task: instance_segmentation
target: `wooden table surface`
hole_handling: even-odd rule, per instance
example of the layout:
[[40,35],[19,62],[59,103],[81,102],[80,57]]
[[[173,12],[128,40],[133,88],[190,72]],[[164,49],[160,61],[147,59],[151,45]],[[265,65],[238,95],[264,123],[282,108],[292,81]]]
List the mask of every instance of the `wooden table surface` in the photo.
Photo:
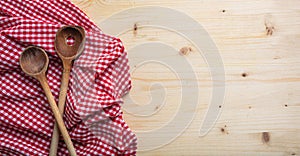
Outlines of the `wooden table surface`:
[[[124,112],[124,118],[132,130],[139,135],[139,148],[138,155],[295,155],[300,155],[300,30],[300,0],[287,0],[283,1],[275,0],[226,0],[222,1],[212,0],[146,0],[71,0],[85,12],[103,31],[121,38],[129,54],[133,87],[129,95],[125,97]],[[201,136],[200,131],[202,124],[212,100],[214,87],[210,67],[202,51],[187,37],[180,32],[196,33],[197,29],[190,22],[186,23],[185,19],[192,19],[200,24],[214,42],[222,60],[225,73],[225,86],[224,103],[220,103],[220,116],[207,135]],[[194,115],[188,123],[179,123],[187,126],[182,133],[177,132],[178,125],[169,128],[170,133],[155,133],[150,140],[143,139],[146,135],[171,123],[178,112],[182,112],[184,108],[183,114],[187,116]],[[163,15],[158,15],[154,19],[161,22],[152,26],[151,11],[137,9],[143,7],[162,7],[160,11],[170,9],[183,16],[176,16],[169,18]],[[143,45],[146,52],[152,52],[144,45],[151,43],[171,47],[170,54],[166,56],[166,51],[153,50],[156,58],[140,51]],[[173,63],[185,60],[191,65],[185,69],[177,65],[167,66],[162,58],[166,58]],[[166,23],[179,28],[175,31],[158,25],[162,23]],[[172,139],[160,141],[169,135],[177,136]],[[196,101],[194,97],[198,99],[196,108],[188,104]],[[139,112],[134,112],[137,105],[144,108]],[[145,64],[137,64],[139,59],[144,60]],[[138,18],[144,21],[133,21]],[[152,143],[157,146],[148,147]],[[187,74],[195,75],[191,76],[182,76]],[[189,89],[183,91],[183,87]],[[175,130],[177,134],[172,134]]]

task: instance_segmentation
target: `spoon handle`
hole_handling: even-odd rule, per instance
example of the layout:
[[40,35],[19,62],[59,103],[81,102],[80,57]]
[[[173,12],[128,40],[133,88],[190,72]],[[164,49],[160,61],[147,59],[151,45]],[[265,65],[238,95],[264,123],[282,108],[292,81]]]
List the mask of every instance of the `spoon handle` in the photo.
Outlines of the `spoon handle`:
[[[62,76],[60,90],[58,105],[59,111],[62,117],[64,113],[64,111],[65,105],[67,92],[69,80],[70,75],[70,71],[71,61],[68,65],[64,64],[64,70],[62,74]],[[50,148],[50,156],[56,156],[58,147],[59,139],[59,132],[58,125],[59,124],[55,123],[52,136]]]
[[50,105],[55,118],[56,122],[65,142],[69,152],[71,156],[76,156],[75,148],[74,147],[70,137],[66,128],[64,124],[63,119],[60,113],[56,103],[52,94],[46,78],[45,75],[41,75],[38,79],[39,80],[44,91],[47,97],[48,101]]

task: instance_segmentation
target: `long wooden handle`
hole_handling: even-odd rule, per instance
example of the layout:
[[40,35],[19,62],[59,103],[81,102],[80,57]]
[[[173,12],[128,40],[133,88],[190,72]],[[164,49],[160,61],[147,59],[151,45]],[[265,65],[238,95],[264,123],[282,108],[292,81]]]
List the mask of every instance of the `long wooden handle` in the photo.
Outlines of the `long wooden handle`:
[[76,152],[70,137],[66,128],[64,124],[63,119],[60,113],[55,101],[48,84],[45,75],[40,75],[42,76],[37,77],[41,84],[48,99],[48,103],[49,102],[53,113],[55,118],[56,122],[65,142],[69,152],[71,156],[76,156]]
[[[64,70],[62,75],[61,82],[59,98],[58,105],[59,111],[62,117],[64,113],[64,111],[65,105],[67,93],[68,85],[69,81],[70,73],[71,62],[67,61],[68,62],[64,62]],[[55,123],[52,136],[50,148],[50,156],[56,156],[57,154],[59,139],[60,131],[59,133],[58,125],[59,124]]]

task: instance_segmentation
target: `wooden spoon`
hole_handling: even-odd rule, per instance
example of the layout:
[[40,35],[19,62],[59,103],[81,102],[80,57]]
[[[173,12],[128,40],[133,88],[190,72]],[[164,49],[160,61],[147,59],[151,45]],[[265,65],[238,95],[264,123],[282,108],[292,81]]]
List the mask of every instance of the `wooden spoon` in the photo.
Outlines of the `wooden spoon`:
[[47,97],[48,101],[49,102],[56,121],[61,132],[68,149],[71,156],[76,156],[75,148],[74,147],[70,137],[67,130],[65,126],[61,115],[55,101],[48,84],[46,77],[46,71],[48,67],[49,61],[49,59],[46,53],[43,49],[37,47],[31,46],[27,48],[21,53],[20,60],[20,65],[22,70],[27,74],[37,79],[40,83]]
[[[61,84],[59,97],[59,101],[58,105],[61,115],[63,115],[64,111],[69,80],[70,72],[72,65],[72,61],[78,57],[82,52],[84,48],[85,40],[85,32],[83,28],[78,26],[64,26],[57,31],[55,41],[55,48],[59,57],[61,58],[63,65],[63,72],[61,80]],[[53,131],[50,149],[50,156],[56,156],[59,140],[59,128],[58,130],[56,123]],[[70,38],[74,40],[74,44],[70,44],[66,41]]]

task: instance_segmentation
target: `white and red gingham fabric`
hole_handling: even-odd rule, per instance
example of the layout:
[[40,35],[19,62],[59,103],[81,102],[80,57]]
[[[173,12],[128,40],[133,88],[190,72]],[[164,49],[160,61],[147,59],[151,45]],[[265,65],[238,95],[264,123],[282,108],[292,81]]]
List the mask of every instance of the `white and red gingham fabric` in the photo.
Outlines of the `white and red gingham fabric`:
[[[65,123],[78,155],[136,155],[137,140],[135,135],[131,131],[125,122],[122,117],[122,112],[120,108],[122,103],[121,97],[129,91],[131,86],[130,82],[128,61],[126,52],[121,41],[117,38],[105,34],[79,9],[68,0],[0,0],[0,42],[0,155],[48,155],[50,146],[52,132],[54,125],[54,119],[49,105],[42,89],[38,81],[22,72],[19,65],[19,57],[21,52],[28,46],[33,45],[45,49],[49,56],[50,61],[47,73],[48,82],[56,101],[58,100],[62,67],[61,61],[55,52],[54,41],[56,32],[62,25],[76,25],[84,27],[86,34],[86,40],[85,49],[83,53],[74,63],[71,74],[64,117]],[[61,136],[59,146],[58,155],[68,155],[67,149]]]

